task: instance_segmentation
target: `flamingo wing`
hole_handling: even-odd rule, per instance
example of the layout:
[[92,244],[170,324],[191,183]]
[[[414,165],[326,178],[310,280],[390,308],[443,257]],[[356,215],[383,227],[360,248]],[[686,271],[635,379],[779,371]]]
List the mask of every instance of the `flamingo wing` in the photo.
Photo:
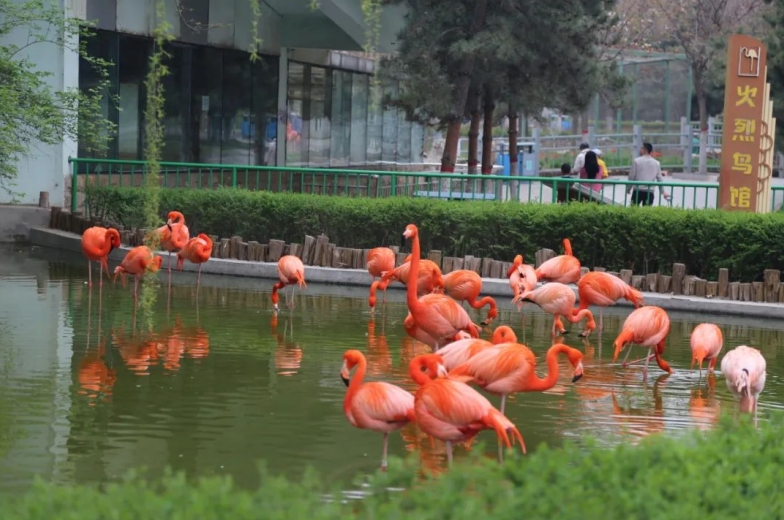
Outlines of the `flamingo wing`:
[[393,423],[411,420],[413,418],[414,398],[412,394],[393,384],[382,382],[370,382],[362,385],[354,398],[353,405],[361,407],[361,414],[371,420],[386,423]]
[[525,381],[530,375],[534,361],[533,353],[526,347],[513,343],[498,345],[480,352],[461,365],[454,369],[450,374],[470,375],[482,386],[488,386],[494,383],[501,383],[510,378],[520,381]]
[[475,390],[466,384],[446,379],[439,379],[422,387],[418,393],[419,397],[433,416],[440,420],[454,425],[467,427],[479,423],[492,407],[489,401]]

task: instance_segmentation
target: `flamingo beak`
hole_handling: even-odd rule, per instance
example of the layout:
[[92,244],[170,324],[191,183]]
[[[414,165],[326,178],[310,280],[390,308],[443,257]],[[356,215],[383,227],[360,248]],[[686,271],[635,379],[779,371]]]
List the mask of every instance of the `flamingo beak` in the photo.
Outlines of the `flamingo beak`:
[[580,380],[583,376],[583,367],[582,362],[579,362],[576,368],[575,369],[572,380],[572,383],[575,383]]
[[344,361],[340,372],[340,376],[344,384],[348,387],[350,382],[349,374],[349,370],[345,361]]
[[441,377],[447,377],[448,373],[444,365],[440,363],[438,365],[438,376]]

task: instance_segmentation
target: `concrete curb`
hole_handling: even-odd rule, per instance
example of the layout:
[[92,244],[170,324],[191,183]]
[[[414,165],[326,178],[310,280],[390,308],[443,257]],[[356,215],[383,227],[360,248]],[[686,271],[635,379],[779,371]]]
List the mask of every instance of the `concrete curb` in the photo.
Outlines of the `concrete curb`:
[[[784,318],[784,304],[730,301],[721,299],[713,299],[644,292],[645,304],[660,307],[668,311],[720,314],[761,318]],[[202,274],[207,275],[213,274],[219,275],[277,280],[276,263],[266,262],[253,262],[212,258],[202,266]],[[311,283],[370,287],[370,277],[366,270],[305,266],[306,282]],[[81,253],[81,237],[77,234],[46,228],[35,227],[30,229],[30,241],[33,245]],[[506,280],[483,278],[483,294],[499,298],[499,306],[506,302],[511,308],[511,291]],[[118,265],[131,248],[123,246],[112,251],[108,258]],[[183,267],[184,272],[197,272],[197,265],[186,262]],[[405,287],[401,284],[396,283],[389,286],[390,290],[401,291]],[[166,269],[169,255],[161,252],[164,260],[161,268]],[[631,307],[630,303],[623,300],[617,303],[617,307]],[[172,255],[172,268],[176,263],[176,256]],[[578,299],[576,286],[572,286]]]

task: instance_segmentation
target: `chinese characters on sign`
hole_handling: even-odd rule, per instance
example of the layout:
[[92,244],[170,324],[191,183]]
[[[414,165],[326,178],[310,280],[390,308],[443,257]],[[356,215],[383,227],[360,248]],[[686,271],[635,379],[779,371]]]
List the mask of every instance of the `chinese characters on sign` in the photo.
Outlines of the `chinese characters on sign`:
[[763,106],[765,102],[766,62],[767,58],[765,46],[758,40],[744,35],[733,35],[730,39],[725,92],[724,123],[721,168],[719,180],[719,208],[737,211],[755,211],[757,207],[758,185],[760,166],[760,144],[763,134]]

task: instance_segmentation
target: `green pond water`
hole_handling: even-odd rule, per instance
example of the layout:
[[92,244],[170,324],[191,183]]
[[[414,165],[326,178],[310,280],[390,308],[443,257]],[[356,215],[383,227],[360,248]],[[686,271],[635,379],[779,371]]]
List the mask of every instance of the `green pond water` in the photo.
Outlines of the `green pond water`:
[[[274,314],[270,300],[272,280],[230,278],[204,275],[197,300],[194,273],[174,273],[170,294],[162,271],[153,332],[135,323],[130,288],[105,282],[102,291],[88,291],[86,260],[79,254],[36,248],[0,247],[0,492],[17,492],[28,487],[36,476],[60,483],[93,483],[117,480],[133,469],[146,468],[148,476],[159,476],[167,466],[194,476],[227,474],[243,487],[258,485],[258,461],[264,460],[273,472],[298,479],[309,465],[327,479],[349,483],[358,475],[378,470],[382,435],[350,427],[341,408],[346,389],[338,376],[345,349],[361,349],[368,358],[369,378],[415,388],[406,373],[409,360],[430,349],[406,336],[402,323],[407,313],[403,291],[389,290],[387,303],[372,317],[367,306],[367,288],[311,285],[295,297],[296,307]],[[784,333],[778,321],[671,313],[672,328],[664,355],[676,372],[668,377],[653,364],[646,382],[639,366],[625,369],[611,363],[613,341],[631,308],[621,307],[605,311],[603,333],[585,342],[572,334],[564,342],[583,351],[585,376],[575,384],[570,383],[571,370],[563,359],[560,382],[549,392],[518,394],[507,401],[507,415],[519,426],[530,452],[542,444],[556,446],[568,439],[580,443],[590,434],[606,446],[633,442],[656,432],[673,435],[691,428],[711,428],[722,414],[734,413],[735,406],[721,374],[700,378],[690,367],[689,334],[696,324],[708,320],[720,325],[725,335],[725,350],[744,343],[761,349],[768,362],[767,382],[759,404],[761,421],[774,409],[782,409],[784,361],[777,357]],[[530,304],[525,307],[525,323],[507,298],[497,298],[502,312],[493,325],[511,324],[520,339],[538,353],[540,375],[545,368],[543,354],[550,345],[551,318]],[[413,424],[391,436],[390,455],[419,457],[424,469],[439,470],[447,465],[443,443],[433,445]],[[480,433],[489,457],[495,455],[494,433]],[[456,458],[465,456],[467,448],[457,447]],[[497,407],[501,398],[488,396]]]

